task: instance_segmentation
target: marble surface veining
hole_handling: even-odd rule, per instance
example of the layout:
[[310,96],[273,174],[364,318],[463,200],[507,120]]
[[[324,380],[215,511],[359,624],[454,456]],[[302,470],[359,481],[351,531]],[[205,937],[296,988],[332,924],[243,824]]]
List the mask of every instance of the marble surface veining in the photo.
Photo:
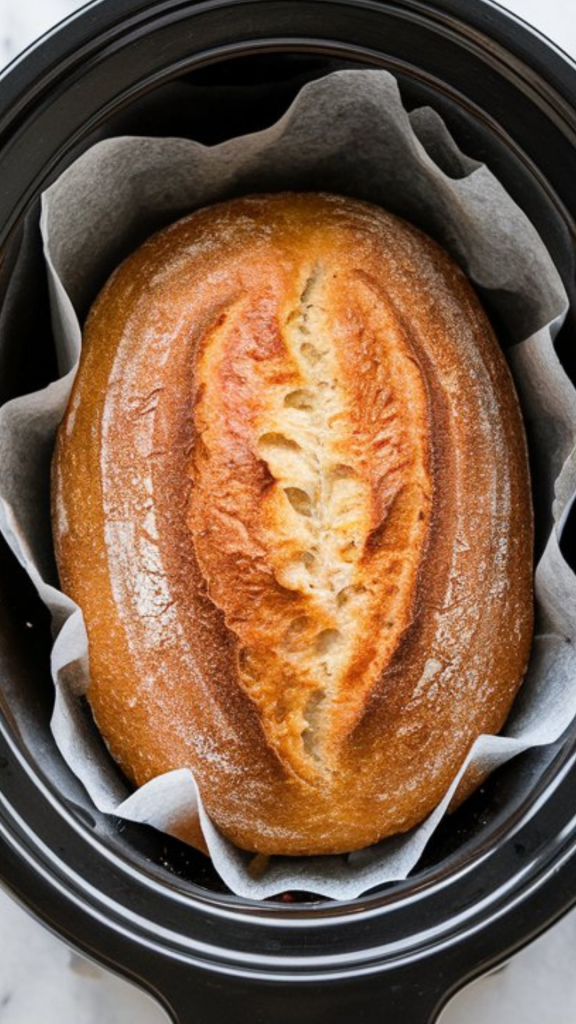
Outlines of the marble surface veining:
[[[0,891],[0,1024],[113,1024],[165,1024],[167,1016],[151,999],[121,979],[70,952],[65,945],[25,913],[6,893]],[[571,1024],[576,1020],[576,912],[566,918],[519,955],[503,971],[479,981],[454,998],[441,1017],[441,1024]],[[47,30],[80,6],[77,0],[0,0],[0,67]],[[505,5],[558,42],[564,50],[576,56],[576,20],[573,0],[511,0]]]

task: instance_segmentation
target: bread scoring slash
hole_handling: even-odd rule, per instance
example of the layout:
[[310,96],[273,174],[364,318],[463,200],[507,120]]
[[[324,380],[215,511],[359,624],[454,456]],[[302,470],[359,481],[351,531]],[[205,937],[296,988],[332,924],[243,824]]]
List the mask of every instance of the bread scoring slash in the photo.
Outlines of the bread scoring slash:
[[[200,210],[155,235],[121,265],[102,290],[86,323],[80,367],[58,437],[53,468],[53,517],[56,554],[63,588],[82,607],[89,637],[90,705],[113,755],[136,786],[174,768],[191,767],[212,820],[238,846],[263,854],[314,854],[352,851],[413,827],[438,805],[476,736],[501,729],[526,669],[532,633],[532,520],[526,450],[518,404],[507,367],[486,316],[464,275],[441,248],[414,227],[372,205],[331,195],[302,193],[247,197]],[[479,781],[470,777],[461,788],[462,797]]]

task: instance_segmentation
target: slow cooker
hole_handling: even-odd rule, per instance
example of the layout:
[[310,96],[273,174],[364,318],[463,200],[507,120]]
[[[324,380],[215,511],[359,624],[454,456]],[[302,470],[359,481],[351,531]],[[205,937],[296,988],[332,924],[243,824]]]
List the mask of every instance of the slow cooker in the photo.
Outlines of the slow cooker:
[[[555,746],[528,753],[496,772],[473,798],[443,823],[411,878],[344,904],[294,893],[258,904],[229,895],[202,854],[153,830],[99,815],[61,758],[48,731],[52,697],[49,617],[24,573],[3,545],[0,561],[0,879],[28,909],[75,948],[147,989],[180,1024],[219,1024],[231,1020],[287,1024],[349,1021],[432,1024],[451,995],[467,982],[502,962],[576,904],[576,725]],[[99,138],[128,134],[189,136],[209,144],[272,124],[305,82],[339,68],[387,68],[397,76],[407,107],[428,103],[441,113],[465,153],[488,163],[546,240],[572,301],[572,310],[557,340],[558,356],[576,380],[574,256],[576,243],[576,65],[526,25],[491,3],[451,0],[102,0],[88,4],[11,66],[0,78],[0,297],[11,304],[11,318],[0,333],[0,401],[40,387],[56,375],[38,227],[39,193],[77,156]],[[36,259],[24,279],[13,274],[23,237],[35,246]],[[576,565],[576,519],[570,516],[563,535],[564,553]]]

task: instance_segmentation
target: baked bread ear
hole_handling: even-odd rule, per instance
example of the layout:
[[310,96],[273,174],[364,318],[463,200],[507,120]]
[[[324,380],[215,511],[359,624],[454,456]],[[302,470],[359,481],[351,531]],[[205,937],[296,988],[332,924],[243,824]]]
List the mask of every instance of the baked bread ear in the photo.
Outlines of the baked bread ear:
[[102,290],[86,323],[81,364],[58,437],[53,467],[53,534],[62,586],[83,609],[89,638],[91,708],[114,757],[136,786],[174,768],[191,767],[211,818],[241,848],[274,855],[348,852],[413,827],[437,805],[477,735],[500,730],[525,672],[532,633],[532,522],[526,452],[518,404],[506,364],[481,305],[461,271],[438,245],[403,221],[368,204],[325,194],[285,194],[243,198],[198,211],[154,236],[120,266]]

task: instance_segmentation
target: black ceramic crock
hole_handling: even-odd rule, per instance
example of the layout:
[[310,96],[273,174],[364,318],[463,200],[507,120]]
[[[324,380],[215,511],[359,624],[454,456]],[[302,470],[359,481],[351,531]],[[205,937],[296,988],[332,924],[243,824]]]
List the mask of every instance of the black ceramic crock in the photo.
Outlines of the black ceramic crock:
[[[292,1024],[363,1022],[431,1024],[451,994],[519,949],[576,903],[576,730],[553,748],[527,754],[496,773],[483,789],[440,828],[418,870],[408,880],[347,903],[299,898],[254,903],[228,895],[202,855],[143,826],[128,825],[98,814],[62,761],[50,736],[49,622],[29,582],[5,547],[0,548],[0,877],[18,900],[75,948],[147,988],[180,1024],[222,1024],[229,1021]],[[18,287],[10,321],[0,333],[0,401],[41,386],[55,375],[37,223],[39,193],[95,139],[120,134],[183,135],[211,143],[273,123],[304,82],[340,67],[388,68],[397,75],[408,107],[428,102],[441,112],[466,153],[488,162],[543,235],[574,300],[576,189],[576,69],[568,58],[526,26],[494,5],[472,0],[104,0],[90,4],[39,43],[0,77],[0,303],[11,286],[17,252],[25,230],[35,243],[36,263]],[[576,377],[575,320],[570,316],[557,341],[558,352],[572,378]],[[572,559],[575,529],[569,520],[562,543]]]

